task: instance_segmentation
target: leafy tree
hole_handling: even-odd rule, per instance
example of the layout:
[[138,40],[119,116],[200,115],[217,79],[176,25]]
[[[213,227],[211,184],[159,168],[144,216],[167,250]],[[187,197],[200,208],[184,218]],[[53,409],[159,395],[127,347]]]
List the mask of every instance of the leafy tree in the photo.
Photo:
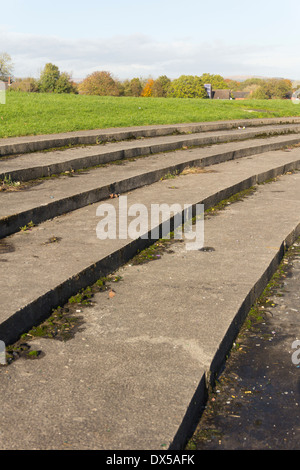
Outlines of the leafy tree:
[[228,88],[233,91],[240,91],[241,89],[241,82],[235,80],[229,79],[224,79],[225,83],[227,84],[227,88]]
[[253,77],[248,79],[247,79],[242,82],[241,83],[241,89],[243,90],[248,87],[251,86],[255,85],[260,86],[264,84],[265,80],[265,79]]
[[55,92],[56,84],[60,76],[60,72],[58,67],[55,65],[51,63],[47,63],[41,73],[39,81],[39,91],[42,92]]
[[38,82],[38,88],[40,92],[61,93],[76,93],[76,87],[72,81],[70,75],[65,72],[61,73],[58,67],[51,63],[47,63],[41,73],[40,78]]
[[253,98],[258,99],[285,99],[289,98],[292,91],[292,83],[290,80],[280,79],[271,79],[267,80],[263,80],[260,85],[253,94]]
[[115,80],[117,86],[119,91],[119,96],[125,96],[125,90],[124,83],[118,80]]
[[204,87],[204,84],[201,78],[197,76],[183,75],[178,78],[172,81],[169,89],[168,96],[178,98],[207,98],[207,93]]
[[262,84],[253,92],[252,97],[254,99],[259,99],[261,100],[266,99],[270,99],[271,97],[269,94],[266,84]]
[[284,79],[279,79],[274,85],[274,98],[283,99],[287,99],[290,97],[293,90],[292,82],[290,80]]
[[152,88],[152,96],[157,97],[166,97],[168,93],[169,88],[171,83],[171,81],[168,77],[164,75],[165,76],[161,76],[156,80],[155,81]]
[[150,78],[146,83],[142,91],[141,96],[145,97],[149,97],[152,96],[152,87],[153,89],[154,80]]
[[57,93],[77,93],[77,89],[76,84],[72,82],[71,76],[68,73],[65,72],[61,73],[57,81],[56,80],[55,91]]
[[204,85],[205,84],[211,84],[213,89],[227,89],[229,88],[228,84],[221,75],[217,75],[206,73],[205,73],[200,77]]
[[137,97],[141,96],[141,94],[143,90],[143,84],[140,78],[134,78],[130,80],[126,80],[123,82],[124,90],[124,95],[127,96],[133,96]]
[[110,73],[105,71],[97,71],[86,77],[84,81],[80,83],[78,87],[79,93],[87,95],[112,96],[119,96],[120,92],[117,82],[113,79]]
[[0,80],[4,80],[6,81],[11,76],[13,71],[13,67],[12,60],[10,55],[6,53],[0,53]]

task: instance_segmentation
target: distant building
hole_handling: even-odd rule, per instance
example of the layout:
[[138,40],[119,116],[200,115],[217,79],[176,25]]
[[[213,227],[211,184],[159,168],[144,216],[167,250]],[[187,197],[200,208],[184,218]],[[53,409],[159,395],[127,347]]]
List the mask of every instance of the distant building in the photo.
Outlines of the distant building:
[[249,98],[250,94],[250,92],[238,91],[232,91],[232,98],[236,100],[241,100]]
[[216,100],[217,99],[228,100],[232,99],[239,100],[246,99],[250,96],[251,92],[237,91],[232,91],[229,89],[213,89],[212,90],[211,85],[205,84],[204,86],[207,92],[208,96],[208,98]]
[[212,99],[228,99],[228,101],[231,97],[231,91],[227,89],[223,90],[219,89],[215,90],[212,90]]

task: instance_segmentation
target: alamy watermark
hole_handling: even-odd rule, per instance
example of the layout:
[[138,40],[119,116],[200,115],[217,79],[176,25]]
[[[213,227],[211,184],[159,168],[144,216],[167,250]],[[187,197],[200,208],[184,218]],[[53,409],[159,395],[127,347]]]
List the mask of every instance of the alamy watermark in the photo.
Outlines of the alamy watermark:
[[199,204],[193,205],[187,204],[181,205],[176,203],[171,205],[165,203],[161,204],[151,204],[150,213],[147,207],[143,204],[138,203],[128,206],[127,196],[120,196],[118,199],[119,204],[118,211],[114,204],[110,203],[104,203],[99,205],[97,209],[96,215],[101,218],[96,228],[97,238],[101,240],[111,239],[134,240],[139,238],[146,239],[157,240],[161,238],[167,239],[171,238],[171,232],[173,232],[174,239],[186,239],[186,250],[198,250],[204,247],[204,204]]
[[6,84],[4,82],[0,80],[0,104],[6,104]]
[[296,350],[292,355],[292,363],[296,365],[299,365],[300,363],[300,340],[295,340],[292,344],[292,349],[296,349]]
[[6,346],[4,342],[2,341],[0,341],[0,365],[6,365]]

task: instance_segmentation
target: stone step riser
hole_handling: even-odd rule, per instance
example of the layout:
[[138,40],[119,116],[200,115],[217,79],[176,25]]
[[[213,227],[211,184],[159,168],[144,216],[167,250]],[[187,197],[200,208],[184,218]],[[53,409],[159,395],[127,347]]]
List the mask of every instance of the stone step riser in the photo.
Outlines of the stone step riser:
[[[10,179],[14,181],[26,182],[32,180],[48,177],[66,172],[89,168],[121,160],[179,150],[185,147],[198,147],[210,145],[219,144],[226,142],[237,142],[257,138],[296,134],[300,132],[300,127],[296,126],[291,129],[290,127],[275,130],[269,129],[241,132],[233,134],[231,133],[204,137],[200,135],[196,137],[192,136],[156,144],[154,143],[133,144],[131,148],[126,148],[114,151],[109,151],[105,153],[95,151],[94,155],[82,156],[81,158],[71,159],[63,162],[38,166],[33,166],[0,173],[0,180]],[[300,137],[294,139],[294,144],[300,141]]]
[[80,193],[73,196],[51,202],[47,205],[39,206],[27,211],[22,212],[0,219],[0,239],[17,232],[23,226],[33,221],[36,225],[40,223],[65,213],[70,212],[93,203],[108,199],[110,194],[121,194],[153,183],[158,181],[168,173],[180,172],[188,166],[207,166],[266,152],[273,150],[277,150],[288,144],[289,145],[297,144],[300,138],[295,139],[265,144],[254,145],[248,148],[237,148],[233,151],[218,153],[208,157],[190,160],[176,165],[167,166],[157,170],[145,173],[125,179],[114,182],[102,187],[98,187],[92,190]]
[[149,126],[128,129],[98,130],[90,131],[72,132],[61,135],[44,136],[0,139],[0,156],[14,155],[18,154],[35,152],[45,150],[69,146],[82,145],[96,145],[100,142],[105,142],[126,140],[144,137],[153,137],[177,134],[204,132],[235,129],[239,127],[255,127],[269,125],[294,124],[300,123],[300,118],[294,117],[289,118],[279,118],[261,119],[237,120],[221,122],[213,122],[175,125]]
[[[148,238],[140,238],[129,241],[120,248],[112,252],[107,256],[95,261],[94,263],[80,272],[74,273],[74,275],[25,306],[16,312],[0,325],[0,337],[7,345],[15,342],[24,333],[37,324],[43,321],[50,315],[52,310],[58,306],[66,303],[70,297],[74,295],[82,289],[94,284],[100,278],[113,272],[122,266],[127,262],[139,251],[144,249],[156,241],[150,238],[151,228],[148,233]],[[204,204],[206,210],[214,206],[223,200],[241,191],[280,175],[287,171],[300,167],[300,160],[247,178],[231,186],[221,190],[193,204],[193,209],[194,213],[197,204]],[[262,289],[275,271],[283,255],[283,250],[284,246],[293,244],[300,234],[300,222],[283,242],[281,249],[277,253],[268,269],[259,284],[255,286],[245,301],[246,306],[260,295]],[[170,220],[171,231],[175,229],[173,216]],[[219,359],[216,355],[215,362],[217,368]],[[226,343],[227,339],[225,337],[223,347],[226,347]],[[246,311],[243,307],[241,312]],[[160,224],[160,231],[162,228],[162,224]]]

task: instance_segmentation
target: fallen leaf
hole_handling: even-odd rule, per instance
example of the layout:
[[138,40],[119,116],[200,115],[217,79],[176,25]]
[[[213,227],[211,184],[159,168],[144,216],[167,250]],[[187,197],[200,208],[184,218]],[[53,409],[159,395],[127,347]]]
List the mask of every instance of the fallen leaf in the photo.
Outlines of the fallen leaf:
[[109,293],[109,297],[112,298],[116,295],[114,291],[112,290],[110,290]]

